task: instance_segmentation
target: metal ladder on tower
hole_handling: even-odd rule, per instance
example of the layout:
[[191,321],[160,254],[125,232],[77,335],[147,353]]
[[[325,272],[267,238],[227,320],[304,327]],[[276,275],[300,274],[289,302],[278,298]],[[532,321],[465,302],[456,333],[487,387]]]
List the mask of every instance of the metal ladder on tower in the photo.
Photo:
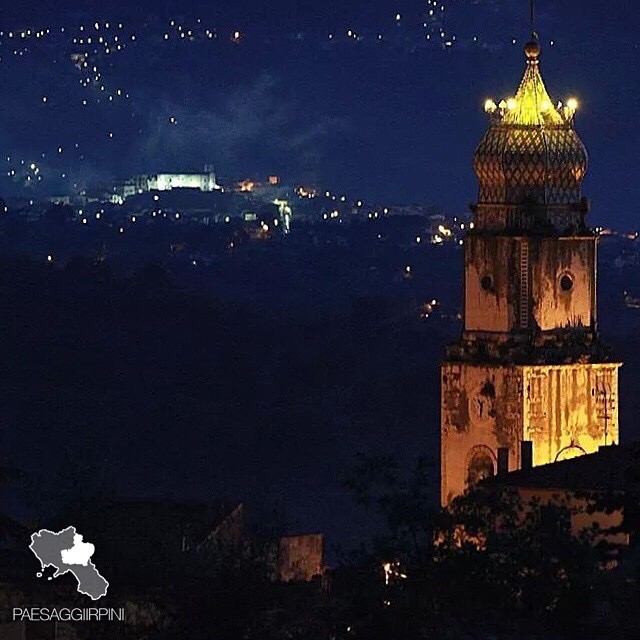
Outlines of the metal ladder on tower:
[[519,325],[521,329],[527,329],[529,324],[529,244],[525,238],[520,241],[520,294],[519,317]]

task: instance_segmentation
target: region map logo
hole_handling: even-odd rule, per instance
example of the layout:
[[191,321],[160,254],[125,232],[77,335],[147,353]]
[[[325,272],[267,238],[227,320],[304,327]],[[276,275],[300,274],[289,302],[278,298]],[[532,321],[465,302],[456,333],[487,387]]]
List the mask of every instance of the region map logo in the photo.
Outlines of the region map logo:
[[[91,558],[95,552],[95,546],[88,542],[83,542],[83,536],[76,531],[75,527],[71,526],[56,533],[43,529],[32,534],[29,548],[39,560],[43,570],[47,567],[53,567],[57,570],[49,579],[55,578],[70,572],[76,579],[78,584],[77,588],[78,592],[90,597],[94,601],[99,599],[106,595],[109,583],[98,571],[95,565],[91,562]],[[38,572],[38,577],[42,577],[42,573]]]

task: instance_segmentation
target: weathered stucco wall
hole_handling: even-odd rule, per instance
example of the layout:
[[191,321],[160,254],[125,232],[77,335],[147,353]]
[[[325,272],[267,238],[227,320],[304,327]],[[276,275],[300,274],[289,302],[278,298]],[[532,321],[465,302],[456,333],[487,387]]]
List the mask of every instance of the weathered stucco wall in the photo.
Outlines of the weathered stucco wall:
[[601,364],[583,364],[548,366],[523,366],[523,392],[524,438],[533,441],[534,465],[547,464],[559,459],[597,451],[599,446],[619,443],[618,415],[618,363]]
[[477,236],[468,235],[465,240],[465,331],[481,331],[508,332],[515,326],[517,309],[518,283],[516,265],[518,254],[517,239],[509,237]]
[[[560,488],[535,488],[519,487],[518,492],[524,505],[537,502],[543,505],[548,504],[565,505],[571,512],[571,531],[573,536],[577,537],[597,524],[603,533],[595,538],[593,542],[605,541],[610,544],[623,545],[629,545],[629,534],[625,532],[606,532],[610,529],[620,527],[623,523],[623,512],[621,508],[608,513],[594,507],[598,504],[597,493],[581,492],[579,496],[574,492]],[[592,493],[590,497],[585,497],[588,493]]]
[[322,575],[324,571],[324,534],[306,534],[308,535],[288,536],[281,538],[279,553],[279,579],[284,582],[301,581],[308,582],[316,576]]
[[441,498],[444,505],[466,489],[469,473],[482,474],[485,470],[484,463],[490,459],[493,464],[492,475],[496,470],[498,447],[510,448],[510,469],[518,469],[522,419],[521,410],[522,371],[518,367],[451,363],[443,363],[441,371]]
[[541,330],[551,330],[562,327],[575,326],[591,327],[596,318],[591,318],[595,305],[595,263],[596,237],[585,238],[530,238],[531,290],[533,319]]
[[588,364],[505,366],[446,362],[441,367],[441,498],[443,505],[465,491],[469,479],[496,472],[498,447],[509,448],[509,471],[520,468],[520,442],[527,439],[533,442],[533,464],[539,465],[574,456],[597,451],[600,446],[619,442],[618,427],[618,363]]

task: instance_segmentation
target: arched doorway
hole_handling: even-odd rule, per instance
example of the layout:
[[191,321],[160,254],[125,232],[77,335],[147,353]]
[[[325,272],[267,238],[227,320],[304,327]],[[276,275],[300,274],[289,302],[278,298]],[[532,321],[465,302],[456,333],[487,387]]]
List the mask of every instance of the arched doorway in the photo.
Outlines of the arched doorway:
[[561,449],[556,455],[554,462],[571,459],[579,456],[584,455],[587,453],[582,447],[572,442],[571,444]]
[[467,457],[466,471],[466,484],[467,488],[473,486],[483,479],[494,476],[496,472],[496,461],[494,453],[489,447],[482,445],[476,445],[470,451]]

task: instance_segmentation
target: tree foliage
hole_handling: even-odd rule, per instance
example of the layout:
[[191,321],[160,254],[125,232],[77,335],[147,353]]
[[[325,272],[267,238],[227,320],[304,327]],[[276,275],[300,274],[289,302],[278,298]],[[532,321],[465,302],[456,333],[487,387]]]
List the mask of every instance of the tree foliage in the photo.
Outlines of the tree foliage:
[[[486,486],[471,491],[455,500],[447,509],[433,509],[428,500],[433,481],[423,460],[405,476],[391,459],[361,459],[346,481],[358,501],[383,516],[387,524],[386,534],[372,542],[357,558],[344,577],[343,595],[351,600],[351,637],[374,638],[511,638],[586,637],[592,633],[628,626],[628,616],[614,616],[617,598],[626,599],[635,588],[636,569],[631,580],[620,577],[633,563],[630,554],[610,563],[610,546],[601,540],[603,531],[594,525],[577,532],[572,529],[572,517],[588,508],[568,495],[557,495],[552,500],[524,499],[517,491]],[[365,599],[353,575],[354,567],[369,568],[367,579],[371,584]]]

